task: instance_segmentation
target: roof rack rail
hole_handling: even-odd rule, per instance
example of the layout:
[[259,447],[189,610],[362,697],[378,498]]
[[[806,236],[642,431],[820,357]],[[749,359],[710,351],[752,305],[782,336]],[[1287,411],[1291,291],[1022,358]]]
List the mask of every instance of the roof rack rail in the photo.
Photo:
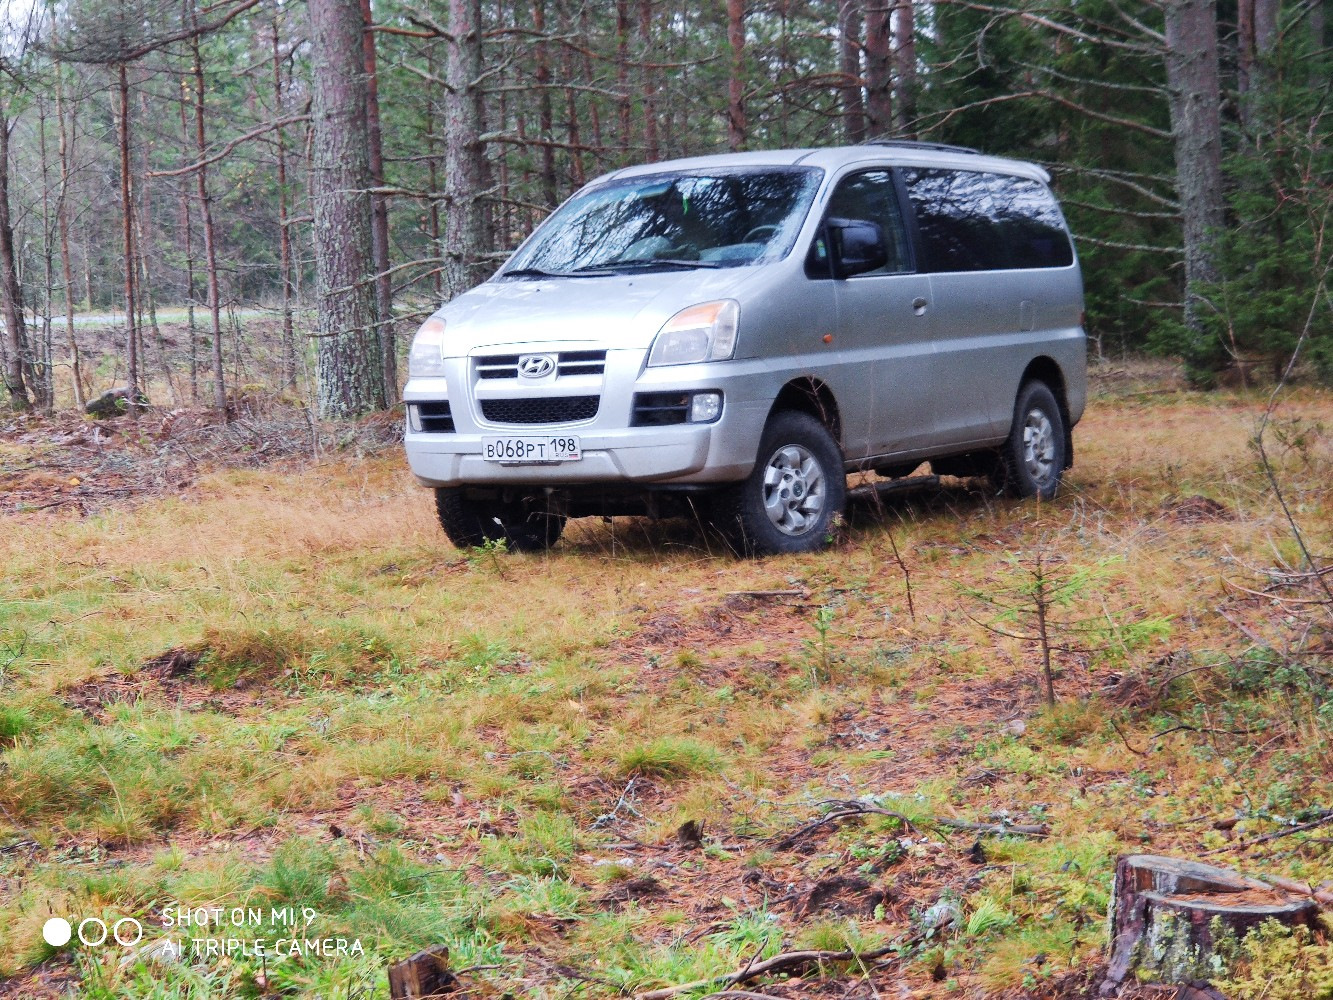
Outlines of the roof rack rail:
[[877,139],[864,141],[861,145],[891,146],[924,149],[940,151],[977,154],[981,151],[973,148],[943,143],[902,139]]

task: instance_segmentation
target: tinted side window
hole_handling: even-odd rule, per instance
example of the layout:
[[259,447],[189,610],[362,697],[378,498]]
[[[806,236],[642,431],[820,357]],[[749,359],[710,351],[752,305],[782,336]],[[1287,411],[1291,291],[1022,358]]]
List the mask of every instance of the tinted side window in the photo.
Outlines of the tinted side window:
[[998,219],[1008,243],[1013,267],[1020,268],[1065,267],[1073,263],[1072,249],[1059,208],[1053,196],[1045,186],[1033,180],[1005,175],[990,175],[990,184]]
[[874,170],[856,174],[842,180],[830,200],[826,217],[873,221],[882,227],[889,261],[884,268],[868,273],[873,274],[903,273],[912,270],[909,245],[892,174],[886,170]]
[[997,219],[986,175],[967,171],[909,168],[902,172],[915,212],[927,271],[952,272],[1003,269],[1010,266],[1008,248]]

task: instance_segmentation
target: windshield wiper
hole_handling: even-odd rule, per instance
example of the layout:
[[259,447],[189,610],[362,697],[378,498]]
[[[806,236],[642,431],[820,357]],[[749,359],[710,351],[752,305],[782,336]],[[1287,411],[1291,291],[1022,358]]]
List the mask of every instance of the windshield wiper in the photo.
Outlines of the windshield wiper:
[[713,261],[670,258],[642,258],[627,260],[611,260],[583,266],[575,269],[573,273],[613,273],[626,269],[647,269],[655,267],[662,267],[682,269],[709,268],[717,268],[721,266],[718,262]]
[[505,277],[567,277],[571,274],[567,272],[555,272],[533,267],[524,267],[505,271],[502,276]]

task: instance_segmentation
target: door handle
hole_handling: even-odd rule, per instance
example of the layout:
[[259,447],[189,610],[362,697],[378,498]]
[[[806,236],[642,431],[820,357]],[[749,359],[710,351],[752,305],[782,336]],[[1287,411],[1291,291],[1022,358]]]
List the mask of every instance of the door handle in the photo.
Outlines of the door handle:
[[928,305],[928,300],[923,297],[915,297],[912,302],[912,307],[915,315],[920,316],[924,315]]

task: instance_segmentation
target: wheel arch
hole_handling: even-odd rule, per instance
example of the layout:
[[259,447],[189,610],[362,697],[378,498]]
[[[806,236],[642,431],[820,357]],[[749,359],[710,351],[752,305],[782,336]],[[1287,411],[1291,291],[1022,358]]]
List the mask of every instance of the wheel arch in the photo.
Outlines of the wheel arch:
[[842,429],[840,412],[835,398],[827,383],[813,376],[803,376],[788,381],[778,393],[768,415],[769,421],[777,412],[792,411],[807,414],[822,423],[840,446],[842,441]]
[[1041,355],[1029,362],[1023,373],[1014,396],[1016,400],[1023,386],[1032,381],[1039,381],[1048,386],[1055,397],[1060,409],[1060,413],[1064,427],[1065,447],[1064,469],[1072,467],[1073,455],[1072,427],[1068,402],[1066,382],[1063,371],[1057,362],[1047,355]]

